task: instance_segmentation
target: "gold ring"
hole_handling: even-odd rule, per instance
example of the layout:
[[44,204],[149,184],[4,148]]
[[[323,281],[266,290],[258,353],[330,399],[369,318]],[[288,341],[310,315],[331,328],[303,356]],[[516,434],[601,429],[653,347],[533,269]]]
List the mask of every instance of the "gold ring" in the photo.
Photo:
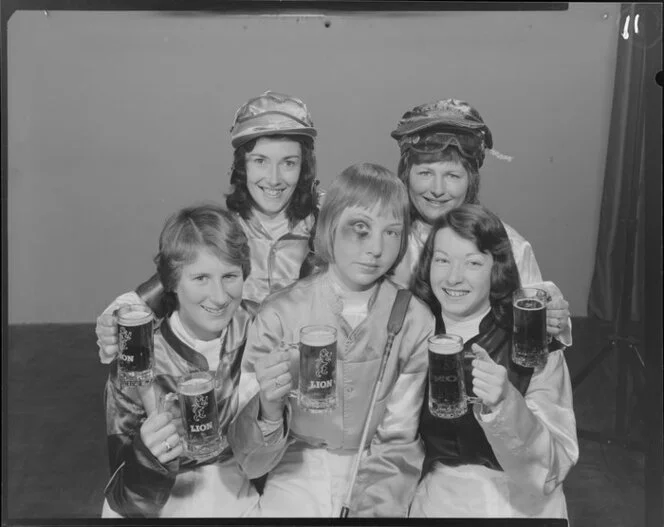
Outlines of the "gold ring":
[[275,384],[275,387],[278,388],[281,386],[279,382],[278,383],[278,378],[277,376],[274,380]]
[[167,440],[165,440],[162,442],[166,448],[166,452],[169,452],[173,447],[169,444]]

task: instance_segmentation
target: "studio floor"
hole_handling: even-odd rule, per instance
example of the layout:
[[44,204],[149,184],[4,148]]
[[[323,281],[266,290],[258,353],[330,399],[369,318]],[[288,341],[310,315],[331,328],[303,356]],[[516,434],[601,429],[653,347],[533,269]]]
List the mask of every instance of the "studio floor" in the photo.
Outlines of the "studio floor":
[[[45,324],[9,326],[8,337],[6,439],[6,517],[11,525],[13,520],[25,520],[39,524],[40,519],[75,519],[98,518],[103,500],[103,489],[109,477],[106,453],[105,426],[102,397],[107,368],[98,362],[93,324],[66,325]],[[638,451],[580,438],[580,459],[564,483],[571,527],[640,527],[645,526],[644,455]],[[614,357],[610,357],[596,368],[574,391],[577,428],[611,433],[615,412],[616,369]],[[603,347],[611,330],[607,324],[576,317],[573,321],[574,346],[565,352],[572,377]],[[630,398],[628,427],[630,440],[643,440],[643,415]]]

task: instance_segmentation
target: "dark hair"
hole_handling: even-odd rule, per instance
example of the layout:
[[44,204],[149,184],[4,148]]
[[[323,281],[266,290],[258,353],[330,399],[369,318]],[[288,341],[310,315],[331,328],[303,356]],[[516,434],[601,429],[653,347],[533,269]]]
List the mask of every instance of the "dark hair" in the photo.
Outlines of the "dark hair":
[[237,221],[231,213],[214,204],[203,204],[182,209],[168,218],[160,235],[159,251],[154,260],[160,280],[164,287],[164,304],[168,315],[178,307],[175,291],[180,280],[183,267],[196,259],[198,252],[202,249],[208,249],[222,260],[241,267],[245,281],[250,272],[250,252],[247,237]]
[[444,228],[450,228],[459,236],[474,243],[479,251],[494,257],[491,272],[490,302],[493,313],[498,323],[504,327],[511,327],[512,314],[511,303],[512,295],[520,286],[520,277],[507,233],[500,219],[486,208],[473,204],[464,204],[449,211],[434,222],[420,257],[411,285],[412,292],[429,306],[436,318],[437,331],[441,328],[442,321],[440,304],[434,294],[430,284],[430,272],[436,234]]
[[[429,153],[416,152],[409,149],[402,153],[398,166],[398,176],[409,189],[409,177],[412,166],[417,164],[443,162],[447,161],[460,163],[469,175],[469,184],[464,203],[475,204],[479,204],[479,197],[480,175],[476,160],[467,157],[461,154],[457,147],[452,145],[442,150]],[[411,219],[420,219],[419,213],[415,207],[411,205]]]
[[333,247],[339,220],[344,210],[353,207],[370,209],[377,205],[386,213],[390,213],[403,222],[403,228],[399,253],[394,263],[386,274],[391,274],[401,261],[407,249],[410,221],[408,213],[409,205],[407,190],[391,171],[384,167],[373,163],[358,163],[347,168],[333,180],[326,194],[320,213],[314,243],[316,257],[319,265],[324,266],[334,262]]
[[268,135],[255,138],[239,146],[234,152],[234,160],[231,169],[230,182],[232,186],[232,192],[226,195],[226,204],[228,209],[239,214],[245,220],[249,219],[252,210],[256,205],[247,187],[246,160],[245,156],[253,150],[258,140],[263,138],[295,141],[301,145],[302,161],[299,179],[287,206],[285,212],[291,226],[313,213],[318,206],[318,199],[316,173],[316,163],[313,140],[309,137],[298,135]]

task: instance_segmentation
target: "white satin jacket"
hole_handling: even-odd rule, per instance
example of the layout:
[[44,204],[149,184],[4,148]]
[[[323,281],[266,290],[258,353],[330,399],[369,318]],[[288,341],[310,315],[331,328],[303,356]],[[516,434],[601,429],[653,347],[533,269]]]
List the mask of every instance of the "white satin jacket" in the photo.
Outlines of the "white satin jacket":
[[243,293],[243,298],[260,303],[270,293],[280,289],[299,279],[301,267],[310,251],[309,239],[314,225],[314,216],[310,215],[296,224],[289,232],[278,238],[274,238],[257,219],[252,216],[246,221],[237,213],[236,217],[247,237],[250,249],[251,261],[251,271],[244,284]]
[[503,471],[494,470],[478,465],[446,466],[438,461],[420,483],[410,513],[411,517],[520,517],[567,518],[567,511],[562,482],[578,459],[579,453],[570,376],[562,350],[549,353],[546,366],[532,375],[529,386],[524,397],[511,383],[506,397],[491,414],[479,413],[480,405],[475,405],[473,411]]
[[[357,451],[387,337],[387,321],[399,287],[387,279],[383,280],[369,302],[367,318],[353,330],[341,315],[341,306],[324,271],[301,280],[266,298],[249,330],[240,382],[240,411],[229,429],[228,438],[238,461],[250,478],[261,476],[275,467],[291,444],[301,442],[331,451]],[[394,341],[368,433],[367,453],[361,462],[351,504],[352,515],[405,517],[421,472],[423,447],[417,431],[427,372],[427,339],[434,334],[434,317],[425,305],[412,297],[403,326]],[[255,375],[254,364],[258,358],[277,349],[280,342],[298,342],[299,328],[310,324],[328,324],[337,328],[337,408],[333,413],[313,414],[302,412],[296,403],[288,399],[286,405],[286,431],[277,442],[266,441],[258,424],[259,388]],[[290,369],[294,379],[298,379],[298,359],[293,355]]]

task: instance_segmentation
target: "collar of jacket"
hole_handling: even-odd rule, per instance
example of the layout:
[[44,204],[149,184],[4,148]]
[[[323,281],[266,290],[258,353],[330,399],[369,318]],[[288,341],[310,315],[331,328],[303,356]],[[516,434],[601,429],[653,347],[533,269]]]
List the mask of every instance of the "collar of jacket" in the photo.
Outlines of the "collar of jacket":
[[425,222],[420,219],[417,219],[412,222],[411,231],[424,245],[432,229],[431,225]]
[[[295,225],[289,228],[289,232],[277,239],[294,239],[309,238],[313,229],[315,220],[314,215],[310,215],[296,223]],[[270,233],[264,227],[257,217],[252,214],[246,221],[239,213],[235,213],[236,217],[242,226],[247,236],[256,235],[273,239]]]
[[[343,308],[343,297],[338,294],[328,273],[330,272],[329,267],[324,272],[322,285],[324,288],[326,293],[325,298],[327,298],[332,312],[336,315],[340,317],[345,321],[341,315]],[[384,276],[377,280],[376,287],[368,301],[367,306],[367,312],[370,314],[383,284],[385,280]]]
[[[229,323],[227,332],[220,346],[220,353],[222,357],[243,345],[246,339],[246,330],[248,325],[253,319],[257,309],[257,303],[243,299]],[[168,344],[186,361],[194,365],[198,370],[205,371],[209,371],[209,365],[205,356],[184,343],[174,334],[168,319],[164,319],[161,323],[160,328],[162,335]]]

